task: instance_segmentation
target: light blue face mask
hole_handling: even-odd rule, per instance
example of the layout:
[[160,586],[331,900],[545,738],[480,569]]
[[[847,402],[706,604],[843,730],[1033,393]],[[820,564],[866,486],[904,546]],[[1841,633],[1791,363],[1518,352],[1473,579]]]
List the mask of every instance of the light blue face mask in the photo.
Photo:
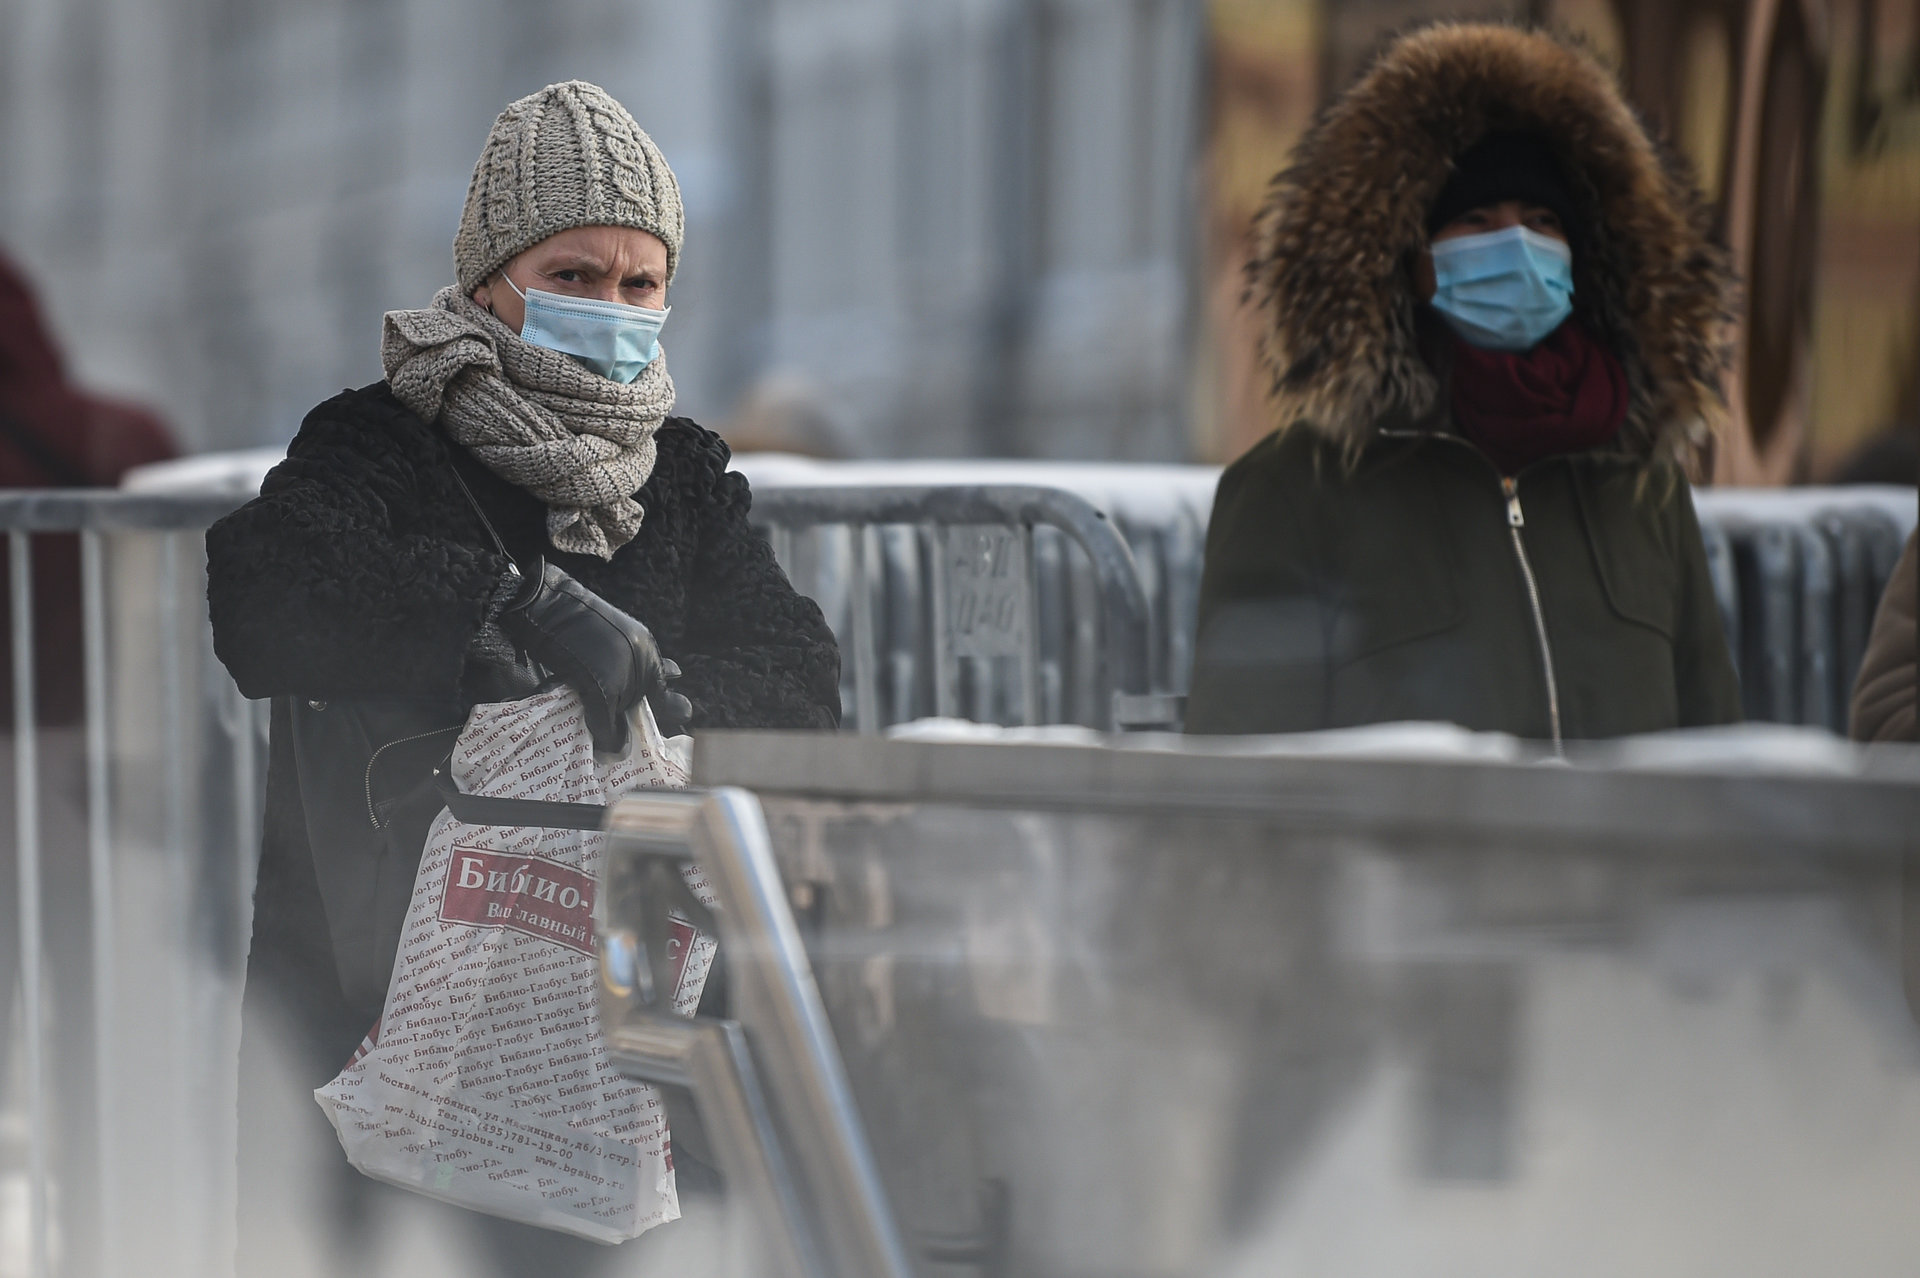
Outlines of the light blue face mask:
[[529,288],[523,291],[503,272],[501,276],[525,302],[525,319],[519,336],[528,343],[570,355],[592,371],[619,384],[631,383],[660,352],[657,339],[671,308],[658,310],[596,299],[577,298]]
[[1484,349],[1513,352],[1530,350],[1566,320],[1572,309],[1572,253],[1566,244],[1520,225],[1491,232],[1450,239],[1431,245],[1436,291],[1430,303],[1465,341]]

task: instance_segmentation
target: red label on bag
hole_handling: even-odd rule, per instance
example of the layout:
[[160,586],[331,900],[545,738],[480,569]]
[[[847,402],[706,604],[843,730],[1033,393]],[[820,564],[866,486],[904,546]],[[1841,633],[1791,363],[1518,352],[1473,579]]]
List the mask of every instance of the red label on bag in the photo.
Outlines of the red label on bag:
[[700,934],[690,923],[677,917],[670,917],[670,927],[667,948],[673,986],[670,1001],[678,999],[686,983],[688,961],[691,956],[693,940]]
[[594,884],[592,877],[542,858],[498,853],[455,845],[448,869],[439,920],[450,923],[505,927],[532,936],[552,940],[586,954],[593,953],[592,913]]

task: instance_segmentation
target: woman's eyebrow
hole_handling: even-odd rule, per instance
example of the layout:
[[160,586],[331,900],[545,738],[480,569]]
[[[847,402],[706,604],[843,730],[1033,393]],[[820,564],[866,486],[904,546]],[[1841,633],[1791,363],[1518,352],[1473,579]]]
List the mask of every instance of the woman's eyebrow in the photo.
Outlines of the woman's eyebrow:
[[567,269],[582,269],[601,274],[607,273],[608,267],[604,260],[584,253],[570,252],[555,258],[541,268],[548,272]]

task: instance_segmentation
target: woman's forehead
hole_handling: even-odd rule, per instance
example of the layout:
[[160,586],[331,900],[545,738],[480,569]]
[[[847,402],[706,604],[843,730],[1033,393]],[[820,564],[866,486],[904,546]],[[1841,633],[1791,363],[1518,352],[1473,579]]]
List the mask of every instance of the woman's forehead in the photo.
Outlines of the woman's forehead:
[[526,250],[528,256],[537,258],[543,265],[564,262],[603,269],[652,267],[664,271],[667,260],[666,246],[659,238],[645,231],[627,227],[605,226],[587,226],[561,231]]

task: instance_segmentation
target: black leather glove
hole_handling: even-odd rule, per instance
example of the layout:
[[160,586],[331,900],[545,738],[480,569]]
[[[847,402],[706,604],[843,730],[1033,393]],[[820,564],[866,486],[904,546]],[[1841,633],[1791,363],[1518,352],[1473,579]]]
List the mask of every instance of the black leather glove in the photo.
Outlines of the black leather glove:
[[526,583],[516,569],[502,576],[487,607],[486,618],[467,649],[460,684],[461,695],[467,703],[497,703],[523,699],[538,690],[543,678],[540,668],[501,628],[500,619],[506,610],[525,593]]
[[[693,715],[693,705],[687,697],[667,687],[647,695],[653,710],[656,724],[661,730],[663,736],[672,736],[683,729]],[[681,677],[681,669],[670,659],[662,659],[662,668],[666,680],[671,681]]]
[[642,623],[595,594],[553,564],[540,561],[521,593],[502,613],[499,626],[528,654],[577,692],[597,751],[623,753],[629,745],[629,713],[643,696],[653,696],[658,720],[661,702],[670,696],[691,711],[684,697],[666,693],[665,682],[679,670],[661,657],[652,635]]

